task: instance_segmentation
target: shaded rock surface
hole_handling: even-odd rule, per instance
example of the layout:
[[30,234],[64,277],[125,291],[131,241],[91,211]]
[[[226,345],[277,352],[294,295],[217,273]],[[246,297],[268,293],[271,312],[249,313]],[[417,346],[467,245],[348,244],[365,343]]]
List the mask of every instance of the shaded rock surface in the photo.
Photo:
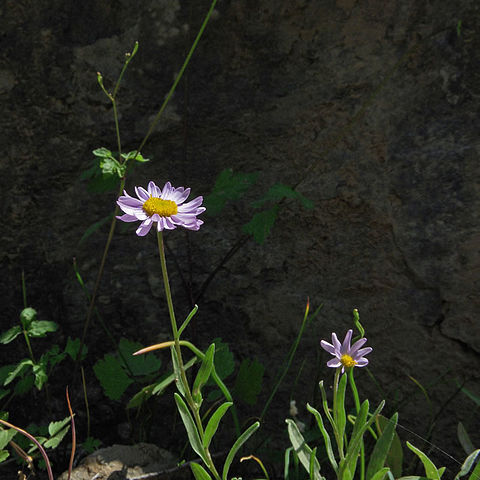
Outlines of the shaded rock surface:
[[[309,417],[300,406],[312,397],[314,379],[331,380],[318,345],[334,331],[340,335],[351,326],[351,310],[358,307],[371,347],[370,368],[382,390],[362,371],[358,375],[362,391],[375,403],[385,396],[390,414],[399,407],[402,438],[418,441],[405,428],[425,437],[432,422],[431,442],[459,459],[464,455],[456,438],[456,422],[461,419],[478,447],[480,439],[474,403],[458,390],[462,385],[480,398],[479,373],[480,340],[479,309],[480,242],[479,37],[480,8],[477,1],[353,0],[313,1],[307,0],[220,1],[174,98],[142,154],[154,160],[130,174],[127,191],[153,180],[192,187],[192,195],[208,194],[222,169],[259,173],[257,189],[216,217],[205,215],[205,226],[193,234],[177,231],[168,234],[170,269],[178,317],[184,318],[203,283],[242,234],[242,227],[256,210],[249,204],[276,182],[292,185],[315,204],[311,211],[290,200],[284,203],[270,237],[262,246],[249,241],[220,268],[199,302],[200,309],[187,334],[203,348],[216,336],[228,341],[238,360],[256,357],[268,367],[260,403],[268,397],[276,370],[298,330],[307,296],[313,305],[324,304],[319,321],[310,326],[285,385],[281,389],[265,429],[281,430],[291,397],[296,399],[303,420]],[[118,97],[124,150],[136,149],[177,73],[210,4],[205,2],[104,0],[5,1],[1,6],[0,47],[0,192],[0,262],[1,327],[16,323],[22,304],[20,277],[25,270],[28,300],[43,317],[62,325],[55,342],[63,346],[68,336],[80,337],[85,317],[85,298],[71,267],[74,256],[88,288],[92,290],[107,232],[107,226],[79,244],[88,226],[112,213],[116,194],[90,194],[80,176],[91,165],[93,148],[116,148],[111,105],[96,84],[96,71],[101,71],[108,89],[112,89],[126,53],[138,38],[141,48],[126,74]],[[100,292],[99,311],[117,340],[124,335],[145,345],[170,338],[154,237],[139,238],[124,224],[115,235]],[[88,386],[95,426],[113,444],[120,433],[109,425],[123,422],[124,412],[105,398],[90,367],[112,347],[96,322],[89,335]],[[11,344],[0,349],[3,363],[12,363],[26,356],[19,346]],[[150,423],[150,436],[165,447],[161,424]],[[63,383],[53,402],[54,411],[63,412]],[[79,386],[77,406],[78,420],[85,419]],[[259,406],[243,406],[246,415],[259,415]],[[439,466],[450,461],[437,450],[433,450]],[[25,424],[33,409],[24,409]],[[39,340],[36,352],[49,344]],[[426,397],[415,381],[426,387]]]
[[[145,443],[140,443],[136,445],[116,445],[98,450],[81,461],[80,465],[73,469],[70,478],[74,480],[104,480],[108,479],[113,480],[130,480],[144,478],[150,478],[154,480],[162,473],[162,478],[168,478],[168,470],[174,468],[176,463],[175,456],[169,452],[154,445]],[[57,480],[67,480],[68,476],[68,472],[64,472]],[[175,476],[176,479],[182,476],[181,471],[177,470]]]

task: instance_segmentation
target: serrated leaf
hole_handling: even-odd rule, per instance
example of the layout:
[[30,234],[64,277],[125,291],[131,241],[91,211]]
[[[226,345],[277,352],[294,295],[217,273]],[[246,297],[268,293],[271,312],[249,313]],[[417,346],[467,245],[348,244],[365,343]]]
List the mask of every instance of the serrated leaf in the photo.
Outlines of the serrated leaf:
[[269,235],[277,217],[279,207],[276,205],[269,209],[255,214],[249,223],[245,224],[242,229],[245,233],[253,235],[255,240],[259,245],[263,244],[267,236]]
[[49,423],[48,428],[48,432],[50,436],[53,436],[57,434],[67,425],[68,425],[71,419],[69,415],[67,418],[66,416],[63,420],[57,421],[53,421]]
[[33,364],[32,360],[28,359],[24,359],[18,363],[11,372],[7,375],[6,379],[3,384],[5,386],[12,382],[18,375],[22,373],[27,366],[32,366]]
[[46,372],[46,367],[43,363],[33,364],[32,370],[34,375],[34,384],[36,388],[40,391],[48,379],[48,376]]
[[0,449],[2,449],[3,450],[17,433],[17,431],[13,429],[0,429]]
[[125,338],[121,338],[119,342],[118,349],[122,354],[131,372],[136,376],[146,376],[158,372],[162,363],[160,359],[154,354],[150,353],[144,355],[132,356],[133,353],[141,349],[143,345],[137,342],[130,341]]
[[14,340],[17,336],[21,334],[21,326],[17,325],[4,332],[0,335],[0,343],[3,344],[7,344]]
[[258,175],[257,173],[234,173],[232,169],[230,168],[222,171],[217,178],[215,185],[210,195],[204,196],[204,204],[209,215],[217,215],[224,207],[226,202],[230,200],[237,200],[255,183]]
[[111,400],[119,400],[129,385],[134,382],[132,381],[125,372],[120,361],[114,356],[108,353],[104,358],[97,361],[93,367],[95,375],[100,382],[105,393]]
[[241,364],[234,386],[234,394],[246,403],[253,406],[257,401],[257,397],[261,390],[262,386],[263,376],[265,368],[261,363],[256,360],[244,359]]
[[147,158],[144,158],[137,150],[126,153],[122,153],[121,155],[126,161],[135,159],[134,160],[139,162],[142,163],[148,162],[151,160]]
[[[72,360],[76,360],[77,357],[80,349],[81,340],[78,338],[72,340],[71,337],[68,337],[67,344],[64,351],[70,356]],[[81,360],[85,358],[88,351],[88,347],[85,345],[83,345]]]
[[305,208],[310,209],[314,206],[312,202],[300,193],[290,187],[290,186],[279,183],[272,186],[267,192],[265,196],[259,200],[252,203],[252,206],[255,208],[261,207],[264,203],[269,201],[278,202],[286,198],[294,199],[300,201]]
[[33,337],[45,337],[47,333],[56,331],[58,328],[58,324],[52,321],[32,321],[27,331],[28,336]]
[[21,311],[20,316],[20,320],[24,329],[27,330],[32,322],[36,319],[37,313],[35,309],[30,307],[26,307]]
[[113,153],[108,149],[104,147],[101,147],[92,151],[93,155],[98,156],[96,157],[104,158],[113,157]]

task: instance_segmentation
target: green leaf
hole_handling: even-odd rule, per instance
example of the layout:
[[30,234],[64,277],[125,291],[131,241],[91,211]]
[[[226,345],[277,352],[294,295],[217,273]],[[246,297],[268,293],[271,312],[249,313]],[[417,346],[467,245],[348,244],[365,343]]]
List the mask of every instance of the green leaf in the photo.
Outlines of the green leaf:
[[5,386],[12,382],[16,377],[24,371],[25,367],[34,365],[31,359],[22,359],[24,360],[20,361],[8,375],[5,380],[3,384]]
[[[288,433],[290,440],[295,452],[306,471],[309,472],[310,470],[311,457],[313,452],[306,442],[303,436],[299,430],[295,422],[291,419],[286,419]],[[315,457],[313,467],[314,479],[319,480],[323,478],[320,473],[320,465]]]
[[122,152],[121,157],[127,161],[135,159],[134,160],[141,163],[149,162],[151,160],[147,158],[145,158],[136,150],[127,153],[123,153]]
[[175,378],[175,384],[179,392],[185,397],[188,386],[184,385],[183,379],[182,378],[180,366],[178,356],[175,347],[171,345],[170,350],[171,350],[172,362]]
[[160,359],[155,354],[151,353],[135,356],[131,355],[143,347],[141,343],[130,341],[124,338],[119,340],[118,350],[122,353],[131,372],[136,376],[146,376],[158,372],[162,363]]
[[468,479],[469,480],[479,480],[480,478],[480,462],[478,462]]
[[6,460],[9,456],[9,452],[6,450],[0,450],[0,463]]
[[56,448],[60,443],[63,439],[69,430],[70,426],[70,417],[66,417],[63,421],[51,422],[48,427],[50,438],[42,445],[46,448]]
[[462,465],[460,470],[457,475],[456,475],[454,480],[458,480],[459,478],[464,476],[468,474],[475,463],[480,453],[480,449],[478,449],[469,454],[468,456]]
[[190,465],[192,471],[196,480],[212,480],[212,478],[208,472],[199,464],[195,462],[191,462]]
[[366,476],[367,480],[373,480],[374,475],[380,470],[383,469],[385,462],[393,440],[396,427],[398,420],[398,413],[395,413],[391,418],[383,432],[377,441],[371,454]]
[[104,358],[97,361],[93,367],[96,377],[100,382],[105,393],[111,400],[119,400],[129,385],[134,382],[132,381],[125,372],[120,362],[117,357],[107,353]]
[[259,200],[252,203],[252,206],[255,208],[261,207],[265,202],[273,201],[274,202],[279,202],[285,198],[294,199],[300,201],[305,208],[310,209],[314,207],[313,202],[308,199],[300,193],[295,190],[290,186],[279,183],[272,186],[267,192],[265,196]]
[[245,431],[241,434],[235,442],[228,454],[225,461],[222,476],[222,480],[228,480],[228,472],[235,456],[238,451],[242,446],[259,427],[261,423],[257,421],[253,424]]
[[337,427],[339,437],[342,438],[344,434],[346,425],[345,400],[345,395],[347,379],[347,374],[343,374],[340,379],[338,387],[337,396],[337,402],[333,405],[334,417]]
[[207,450],[209,448],[211,441],[217,430],[220,422],[223,417],[227,411],[233,404],[233,402],[225,402],[221,405],[220,405],[210,418],[205,429],[203,441],[203,445]]
[[215,185],[210,195],[204,196],[204,203],[207,213],[211,215],[217,215],[224,207],[226,202],[230,200],[237,200],[256,182],[258,174],[256,173],[234,173],[232,169],[230,168],[222,171],[217,178]]
[[212,371],[215,351],[215,345],[213,342],[209,347],[206,352],[199,370],[193,384],[192,394],[194,399],[197,403],[201,403],[201,390],[210,377]]
[[330,437],[324,425],[320,412],[311,406],[307,402],[307,410],[315,416],[318,426],[321,432],[324,439],[324,442],[329,460],[335,472],[338,470],[338,465],[335,458],[333,451]]
[[79,245],[81,244],[89,237],[98,230],[106,223],[109,221],[111,221],[113,217],[113,213],[109,215],[94,223],[87,228],[83,234],[79,241]]
[[[72,340],[71,337],[68,337],[67,342],[64,352],[70,356],[72,360],[76,360],[77,357],[80,349],[81,340],[78,338]],[[81,360],[85,359],[88,349],[86,345],[83,345],[83,350],[81,358]]]
[[48,376],[46,371],[46,367],[43,363],[33,364],[32,370],[35,378],[34,383],[35,387],[40,391],[48,379]]
[[0,343],[3,344],[7,344],[14,340],[17,336],[21,334],[22,331],[20,326],[18,325],[17,325],[4,332],[0,335]]
[[26,307],[28,308],[24,308],[20,314],[20,320],[24,329],[28,330],[28,329],[30,325],[36,318],[37,314],[36,310],[30,307]]
[[440,480],[441,475],[439,471],[434,464],[428,457],[427,455],[407,441],[406,443],[408,448],[414,452],[418,456],[422,462],[424,466],[426,477],[430,480]]
[[12,429],[2,429],[4,428],[0,429],[0,449],[4,449],[16,434],[17,432],[16,430]]
[[32,321],[29,328],[28,327],[27,333],[29,337],[45,337],[47,332],[55,332],[58,328],[58,324],[52,321]]
[[[222,380],[226,379],[233,372],[235,368],[235,364],[233,355],[229,348],[228,343],[223,342],[221,338],[216,338],[212,341],[215,345],[215,350],[214,363],[216,372],[219,378]],[[213,380],[209,380],[209,384],[213,384]]]
[[34,382],[34,376],[29,374],[19,380],[16,384],[14,389],[14,393],[17,395],[22,395],[27,393],[32,389]]
[[101,147],[92,151],[93,155],[94,155],[100,158],[104,158],[113,157],[113,156],[112,152],[108,149],[104,147]]
[[261,390],[264,372],[265,368],[261,363],[256,360],[244,359],[241,364],[235,383],[233,391],[241,400],[250,405],[254,405],[257,401],[257,397]]
[[388,467],[384,467],[376,472],[371,479],[372,480],[382,480],[387,476],[389,471],[390,471]]
[[54,436],[58,434],[64,427],[70,423],[70,416],[67,417],[66,416],[63,420],[57,421],[53,421],[49,423],[48,428],[48,432],[50,436]]
[[100,440],[93,437],[89,437],[81,444],[83,449],[86,453],[90,454],[97,450],[101,444],[102,443]]
[[198,431],[191,414],[187,406],[182,398],[179,394],[175,392],[174,396],[176,404],[183,422],[186,429],[190,444],[193,449],[202,459],[208,465],[208,460],[199,435]]
[[[394,477],[397,478],[401,477],[403,465],[403,450],[401,441],[396,431],[395,430],[393,437],[392,443],[386,459],[386,464],[390,469]],[[386,429],[388,424],[390,421],[389,419],[381,415],[377,415],[375,422],[377,426],[377,431],[382,432]]]
[[254,236],[255,241],[259,244],[263,244],[266,238],[269,234],[275,222],[278,212],[278,204],[269,209],[255,214],[248,224],[244,224],[243,229],[244,233],[250,234]]

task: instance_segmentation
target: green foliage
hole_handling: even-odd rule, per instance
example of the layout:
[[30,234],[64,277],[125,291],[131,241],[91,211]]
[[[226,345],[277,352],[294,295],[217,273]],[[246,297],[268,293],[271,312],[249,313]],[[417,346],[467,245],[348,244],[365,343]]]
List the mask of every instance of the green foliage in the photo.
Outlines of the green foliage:
[[141,344],[122,338],[119,343],[117,353],[113,354],[107,354],[101,359],[96,362],[94,366],[94,372],[97,378],[100,382],[106,396],[113,400],[120,400],[125,391],[130,385],[136,381],[142,382],[147,381],[151,375],[156,373],[161,368],[161,360],[151,353],[146,355],[132,356],[132,353],[142,348]]
[[241,364],[235,382],[233,391],[235,396],[242,400],[249,405],[254,405],[257,401],[257,397],[261,390],[262,386],[263,376],[265,368],[261,363],[256,360],[244,359]]
[[266,195],[259,200],[252,203],[253,208],[258,208],[264,205],[265,202],[272,202],[277,203],[285,199],[293,199],[299,201],[303,207],[308,209],[312,209],[314,205],[313,202],[308,199],[300,193],[295,190],[289,186],[280,183],[276,183],[267,191]]
[[277,217],[279,209],[278,205],[275,205],[269,209],[255,214],[248,224],[243,225],[243,232],[252,235],[258,244],[262,245],[267,237],[269,235]]
[[86,453],[90,454],[97,450],[100,446],[102,442],[98,439],[93,437],[89,437],[81,444],[83,449]]
[[117,189],[119,179],[124,178],[130,165],[129,161],[134,160],[140,163],[144,163],[150,160],[145,158],[137,151],[132,151],[121,155],[122,162],[115,158],[115,153],[104,147],[96,149],[92,151],[93,154],[96,158],[90,168],[81,174],[81,179],[89,181],[88,186],[88,190],[93,193],[102,193],[112,191]]
[[258,177],[258,173],[234,173],[232,169],[230,168],[222,171],[217,178],[212,192],[204,198],[204,204],[207,209],[207,213],[211,215],[218,215],[224,207],[227,201],[238,200],[255,183]]

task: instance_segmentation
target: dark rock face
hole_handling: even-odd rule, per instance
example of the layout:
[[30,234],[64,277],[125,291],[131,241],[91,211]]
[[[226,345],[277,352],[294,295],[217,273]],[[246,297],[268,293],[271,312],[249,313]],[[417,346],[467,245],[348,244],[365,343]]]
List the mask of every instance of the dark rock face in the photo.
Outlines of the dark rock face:
[[[356,1],[220,1],[183,81],[142,154],[155,159],[128,177],[127,192],[151,180],[191,186],[193,195],[208,194],[222,169],[260,173],[259,192],[278,182],[293,185],[316,205],[312,211],[287,201],[269,239],[260,247],[250,240],[222,267],[204,294],[192,335],[201,346],[220,335],[239,356],[256,356],[269,368],[279,364],[297,332],[307,295],[314,305],[325,303],[320,317],[302,343],[294,368],[307,361],[295,392],[291,391],[296,372],[280,392],[276,424],[282,425],[291,394],[299,406],[310,398],[314,378],[331,379],[331,373],[318,361],[319,341],[335,331],[341,336],[350,327],[351,310],[358,307],[371,345],[370,368],[385,392],[379,393],[364,371],[358,380],[375,402],[385,393],[391,411],[400,403],[400,424],[425,436],[431,414],[435,422],[432,442],[456,456],[462,456],[455,435],[457,421],[463,420],[477,445],[480,441],[472,413],[474,404],[457,389],[462,384],[479,396],[480,327],[477,319],[480,263],[479,71],[479,41],[474,28],[480,19],[478,2]],[[208,2],[142,1],[8,1],[1,4],[0,47],[1,157],[0,161],[1,217],[0,241],[2,329],[16,322],[21,306],[20,271],[25,269],[29,301],[44,317],[61,323],[60,340],[81,335],[86,304],[70,265],[75,256],[88,286],[92,288],[106,237],[105,229],[78,244],[88,226],[112,212],[115,194],[89,194],[79,176],[90,166],[94,147],[116,148],[111,105],[96,84],[96,71],[101,71],[109,90],[122,66],[124,55],[138,38],[141,48],[126,74],[119,96],[123,149],[136,149],[177,73],[209,6]],[[168,325],[154,238],[136,238],[131,225],[115,235],[100,292],[99,310],[116,334],[145,343],[168,337]],[[218,218],[205,215],[205,225],[197,233],[171,232],[166,238],[186,279],[192,271],[192,295],[186,293],[172,261],[171,278],[180,319],[188,310],[190,299],[240,235],[252,212],[247,201],[228,206]],[[109,350],[97,324],[88,338],[92,356]],[[17,349],[2,347],[9,362],[22,358]],[[409,376],[428,388],[428,402]],[[449,463],[439,454],[437,464]],[[460,36],[455,29],[461,19]]]

